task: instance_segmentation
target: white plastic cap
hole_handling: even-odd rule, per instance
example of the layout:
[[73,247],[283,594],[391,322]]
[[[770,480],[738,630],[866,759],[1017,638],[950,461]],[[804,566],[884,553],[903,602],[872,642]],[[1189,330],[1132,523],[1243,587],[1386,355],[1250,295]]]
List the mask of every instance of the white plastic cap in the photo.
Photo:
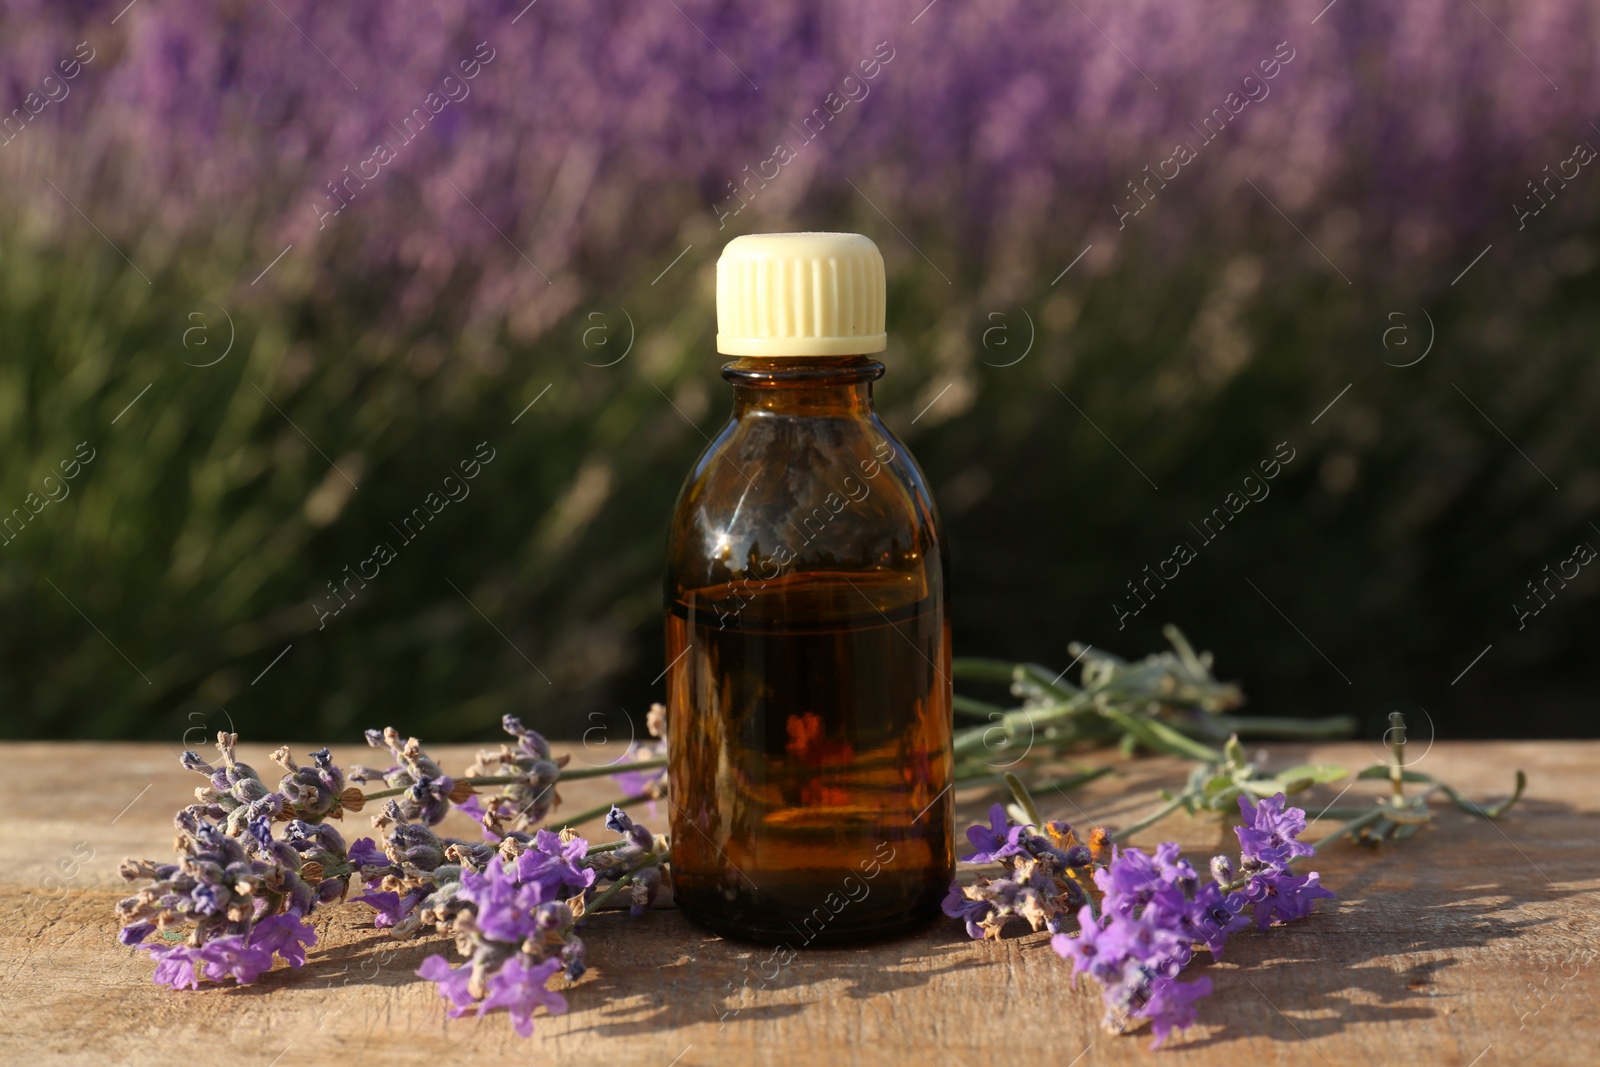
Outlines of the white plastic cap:
[[790,357],[868,354],[885,350],[885,268],[878,248],[867,236],[851,233],[804,232],[744,235],[727,243],[717,265],[718,353],[737,356]]

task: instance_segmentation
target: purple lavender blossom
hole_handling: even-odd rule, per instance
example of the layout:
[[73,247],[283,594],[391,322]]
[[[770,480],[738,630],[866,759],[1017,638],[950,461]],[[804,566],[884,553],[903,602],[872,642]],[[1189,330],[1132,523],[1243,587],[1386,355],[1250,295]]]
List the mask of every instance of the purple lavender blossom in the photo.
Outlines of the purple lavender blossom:
[[[295,968],[305,963],[305,946],[315,944],[315,933],[303,917],[324,900],[302,874],[303,858],[291,842],[275,840],[269,818],[261,817],[241,825],[230,819],[239,832],[236,837],[196,814],[192,806],[176,816],[182,862],[175,865],[126,860],[120,869],[124,879],[148,878],[151,883],[116,906],[124,928],[119,940],[151,953],[157,963],[155,981],[177,988],[195,988],[201,980],[250,983],[280,956]],[[332,862],[342,856],[342,840],[334,829],[292,822],[289,833],[309,854],[326,855]],[[186,932],[182,943],[148,939],[156,929]]]
[[175,944],[168,942],[148,942],[138,945],[139,949],[148,951],[157,963],[153,978],[157,984],[168,985],[175,990],[198,988],[199,980],[196,967],[199,957],[200,949],[184,944]]
[[391,867],[392,862],[387,855],[372,838],[360,838],[351,844],[347,854],[349,863],[364,874],[370,869]]
[[1097,885],[1111,902],[1106,908],[1128,913],[1147,902],[1157,887],[1163,884],[1163,877],[1152,858],[1137,848],[1123,848],[1114,845],[1110,866],[1095,871],[1093,877]]
[[249,936],[249,944],[279,956],[296,969],[305,963],[305,948],[316,944],[318,938],[311,926],[297,912],[292,911],[281,914],[268,916],[257,921]]
[[990,824],[988,828],[978,823],[967,830],[967,839],[978,850],[971,855],[963,858],[963,862],[979,864],[997,862],[1007,857],[1021,854],[1025,851],[1020,841],[1026,827],[1011,825],[1003,804],[994,804],[989,812]]
[[535,834],[533,847],[523,852],[517,859],[517,875],[522,882],[539,884],[547,895],[546,899],[553,899],[563,894],[564,890],[584,890],[594,884],[596,871],[580,866],[588,851],[588,842],[579,836],[563,843],[561,835],[542,829]]
[[652,847],[654,836],[647,828],[635,822],[629,814],[619,806],[614,804],[609,811],[604,824],[607,829],[626,837],[633,846],[639,849],[648,850]]
[[982,939],[985,935],[981,922],[993,912],[993,904],[987,900],[970,898],[959,883],[952,883],[942,906],[943,913],[950,917],[960,919],[964,922],[969,936],[974,939]]
[[154,924],[147,922],[139,922],[123,927],[119,932],[119,942],[126,946],[133,946],[141,944],[155,929]]
[[369,746],[388,750],[395,763],[386,769],[380,770],[358,765],[352,767],[348,777],[359,782],[383,781],[390,788],[409,788],[423,778],[438,779],[446,777],[441,767],[423,751],[420,741],[414,737],[403,741],[395,728],[387,727],[382,730],[369,729],[364,733]]
[[[272,759],[285,769],[286,773],[280,781],[278,790],[295,815],[303,819],[317,820],[339,814],[346,799],[344,771],[333,763],[330,751],[324,748],[311,753],[312,767],[301,767],[293,760],[286,745],[272,753]],[[358,807],[359,790],[354,790],[348,797]]]
[[1240,842],[1242,858],[1253,860],[1283,869],[1294,857],[1314,854],[1312,846],[1294,840],[1305,828],[1305,814],[1303,809],[1288,807],[1283,793],[1262,799],[1258,807],[1242,795],[1237,798],[1246,825],[1234,828]]
[[479,817],[489,831],[504,836],[503,829],[521,832],[543,821],[556,801],[555,788],[561,769],[570,757],[553,758],[548,742],[541,734],[525,727],[516,716],[506,715],[501,722],[505,732],[516,740],[515,748],[502,744],[500,751],[480,750],[476,761],[466,771],[468,777],[509,777],[514,779],[478,803],[483,813]]
[[1002,878],[979,877],[972,886],[953,885],[942,906],[947,915],[962,919],[971,937],[1001,937],[1006,926],[1016,919],[1025,920],[1032,929],[1061,933],[1071,914],[1088,900],[1084,879],[1092,861],[1090,851],[1077,843],[1068,824],[1046,823],[1046,835],[1032,832],[1031,827],[1011,825],[1002,805],[991,808],[989,825],[976,824],[968,830],[968,838],[978,850],[965,862],[998,863],[1004,868]]
[[437,985],[440,996],[452,1003],[447,1013],[453,1017],[460,1017],[477,1002],[468,989],[471,977],[471,965],[453,967],[443,955],[436,954],[426,958],[415,973]]
[[1189,905],[1184,928],[1192,933],[1193,939],[1204,945],[1216,959],[1221,960],[1226,939],[1233,933],[1248,926],[1251,919],[1242,913],[1246,902],[1245,894],[1237,891],[1225,895],[1216,881],[1209,881],[1199,890]]
[[451,796],[456,783],[450,776],[431,777],[424,775],[411,785],[400,801],[401,811],[408,820],[424,822],[431,825],[439,823],[451,809]]
[[1135,1014],[1150,1020],[1154,1039],[1151,1044],[1152,1049],[1160,1047],[1173,1030],[1189,1028],[1196,1020],[1196,1001],[1212,992],[1213,987],[1211,978],[1203,976],[1193,981],[1183,982],[1164,977],[1154,979],[1150,984],[1150,996]]
[[516,945],[533,933],[536,926],[535,909],[550,898],[546,883],[537,881],[524,882],[519,879],[516,867],[494,861],[483,874],[470,871],[462,871],[460,898],[476,906],[476,926],[483,936],[495,941]]
[[[650,797],[649,808],[652,819],[656,813],[655,798],[666,795],[669,769],[665,766],[646,770],[620,770],[609,777],[618,784],[625,797]],[[664,740],[659,744],[642,744],[636,741],[630,742],[627,752],[617,760],[616,765],[625,768],[630,763],[657,759],[667,756],[667,746]],[[652,707],[649,719],[652,733],[659,737],[665,726],[665,708],[658,704]]]
[[[1057,934],[1050,943],[1057,954],[1072,962],[1074,977],[1086,972],[1102,984],[1107,1028],[1119,1032],[1132,1019],[1150,1019],[1155,1048],[1164,1043],[1173,1031],[1194,1024],[1197,1000],[1211,992],[1211,980],[1175,981],[1199,946],[1221,959],[1227,937],[1249,925],[1252,913],[1259,928],[1309,915],[1316,900],[1334,896],[1319,884],[1316,872],[1296,877],[1286,867],[1294,857],[1314,852],[1295,839],[1305,826],[1304,811],[1287,807],[1281,793],[1256,806],[1240,801],[1248,826],[1239,829],[1246,875],[1242,891],[1237,882],[1219,882],[1218,876],[1232,877],[1233,865],[1223,856],[1208,864],[1214,877],[1201,885],[1198,872],[1170,842],[1159,845],[1153,857],[1135,848],[1114,848],[1108,866],[1093,873],[1103,893],[1098,917],[1090,906],[1077,911],[1078,935]],[[967,919],[970,931],[974,923],[963,900],[974,893],[953,885],[945,912]]]
[[659,891],[662,880],[662,868],[658,865],[644,867],[633,872],[629,888],[630,898],[630,916],[637,917],[645,913],[653,903]]
[[1126,953],[1123,943],[1123,931],[1110,925],[1102,926],[1095,919],[1092,908],[1086,905],[1078,913],[1079,933],[1075,937],[1063,933],[1052,936],[1051,946],[1057,954],[1073,963],[1073,985],[1075,989],[1078,974],[1086,973],[1105,984],[1113,981],[1120,972]]
[[1275,921],[1288,922],[1309,915],[1316,899],[1336,899],[1336,894],[1320,885],[1318,872],[1311,872],[1302,876],[1292,876],[1276,870],[1253,876],[1244,894],[1253,902],[1253,912],[1258,928],[1264,930]]
[[418,823],[401,823],[394,828],[387,842],[387,855],[395,864],[408,865],[424,871],[432,871],[444,862],[446,844],[426,826]]
[[251,984],[261,973],[270,969],[273,961],[272,952],[266,948],[248,943],[244,935],[232,935],[211,940],[199,948],[198,958],[206,977],[213,981],[221,981],[232,976],[240,985]]
[[404,921],[428,895],[425,889],[417,889],[403,895],[396,891],[368,890],[349,899],[353,902],[367,904],[376,912],[373,925],[378,928],[394,927]]
[[[436,983],[441,996],[451,1003],[450,1015],[461,1016],[475,1004],[479,1014],[505,1007],[519,1035],[532,1034],[532,1015],[541,1005],[553,1014],[567,1010],[564,997],[545,988],[548,980],[559,971],[574,981],[585,971],[583,943],[573,930],[577,919],[572,909],[554,896],[566,885],[567,867],[581,860],[588,847],[580,838],[565,842],[552,833],[520,858],[536,857],[531,863],[509,862],[492,852],[482,872],[464,868],[452,895],[454,916],[449,925],[469,960],[455,968],[442,956],[430,956],[416,973]],[[587,869],[578,876],[579,882],[592,882],[596,872]]]
[[260,816],[275,817],[283,808],[284,798],[279,794],[271,792],[252,767],[236,760],[237,734],[218,733],[216,745],[222,757],[222,767],[212,766],[191,750],[181,754],[180,761],[184,768],[208,776],[209,787],[197,791],[198,803],[187,809],[198,818],[225,823],[230,834],[236,834],[246,821]]
[[619,771],[609,777],[618,784],[625,797],[643,796],[648,797],[658,795],[667,778],[667,768],[663,767],[642,771]]
[[537,1008],[543,1007],[551,1014],[561,1014],[567,1010],[567,1003],[562,994],[545,989],[548,979],[561,969],[561,960],[550,959],[528,965],[519,954],[509,960],[487,980],[487,996],[478,1007],[480,1015],[499,1006],[509,1010],[517,1034],[525,1038],[533,1034],[532,1014]]

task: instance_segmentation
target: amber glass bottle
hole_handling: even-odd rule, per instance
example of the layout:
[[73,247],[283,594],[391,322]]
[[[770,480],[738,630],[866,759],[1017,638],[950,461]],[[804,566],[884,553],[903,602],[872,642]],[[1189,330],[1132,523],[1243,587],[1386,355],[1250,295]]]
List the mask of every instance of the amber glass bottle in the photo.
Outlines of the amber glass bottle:
[[936,915],[953,873],[950,645],[946,600],[948,566],[932,501],[915,462],[873,412],[872,385],[885,368],[866,354],[883,349],[883,263],[871,241],[854,234],[769,234],[731,241],[719,263],[719,352],[741,356],[722,369],[733,388],[733,417],[699,459],[681,492],[670,531],[666,602],[674,889],[677,905],[691,918],[722,934],[797,947],[886,936]]

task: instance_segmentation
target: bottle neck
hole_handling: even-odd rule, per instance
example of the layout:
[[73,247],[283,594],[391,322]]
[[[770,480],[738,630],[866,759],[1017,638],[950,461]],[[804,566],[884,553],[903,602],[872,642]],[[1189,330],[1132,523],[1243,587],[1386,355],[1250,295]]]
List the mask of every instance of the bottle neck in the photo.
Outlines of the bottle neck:
[[795,357],[775,358],[743,357],[723,365],[722,376],[734,386],[734,418],[755,413],[836,417],[862,417],[873,413],[872,382],[884,375],[884,364],[868,356],[846,357]]

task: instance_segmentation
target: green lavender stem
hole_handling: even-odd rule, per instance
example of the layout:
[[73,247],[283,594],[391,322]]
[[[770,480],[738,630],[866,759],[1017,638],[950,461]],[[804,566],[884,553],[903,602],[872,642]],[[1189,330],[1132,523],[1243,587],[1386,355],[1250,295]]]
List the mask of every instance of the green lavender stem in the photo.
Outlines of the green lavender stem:
[[576,827],[593,819],[606,815],[614,807],[626,807],[651,800],[656,799],[648,795],[634,795],[607,802],[582,812],[575,816],[561,820],[558,824],[554,823],[547,829],[557,830],[567,827]]
[[[612,775],[629,771],[641,771],[667,767],[668,760],[663,757],[649,760],[627,761],[595,767],[586,767],[562,771],[559,780],[564,782]],[[518,777],[501,775],[457,779],[475,787],[511,784],[518,781]],[[396,787],[364,794],[367,801],[396,796],[406,792],[409,787]]]
[[[495,776],[491,777],[475,777],[457,780],[458,783],[463,781],[473,786],[508,784],[516,781],[516,778],[508,776]],[[386,789],[364,794],[365,800],[369,801],[397,796],[408,791],[410,787],[405,786]]]
[[1183,806],[1192,794],[1186,792],[1178,795],[1142,819],[1112,835],[1112,839],[1119,842],[1125,841],[1133,835],[1151,826]]

